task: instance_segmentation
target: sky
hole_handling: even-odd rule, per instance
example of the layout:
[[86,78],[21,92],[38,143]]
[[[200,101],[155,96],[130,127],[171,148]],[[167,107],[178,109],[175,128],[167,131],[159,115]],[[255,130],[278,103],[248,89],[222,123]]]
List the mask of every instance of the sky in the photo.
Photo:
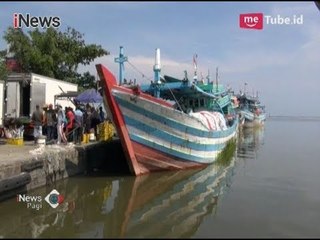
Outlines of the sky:
[[[13,13],[20,13],[24,14],[29,13],[33,16],[59,16],[61,23],[59,30],[63,31],[69,26],[84,34],[84,39],[87,44],[97,44],[109,51],[110,55],[98,58],[89,65],[79,67],[80,72],[89,71],[97,77],[95,64],[101,63],[107,67],[118,77],[119,65],[113,61],[119,55],[119,47],[123,45],[125,54],[130,62],[125,63],[125,78],[130,79],[136,78],[138,83],[143,84],[153,79],[153,68],[156,48],[160,48],[161,54],[161,74],[182,78],[186,69],[191,79],[193,75],[193,55],[197,54],[198,75],[206,76],[209,69],[211,80],[215,80],[215,73],[217,66],[219,70],[219,82],[231,87],[237,92],[245,89],[250,93],[258,93],[261,101],[266,107],[267,113],[271,115],[304,116],[320,116],[320,12],[314,2],[0,2],[0,49],[6,49],[6,43],[2,36],[6,29],[13,24]],[[263,29],[259,30],[239,28],[239,14],[262,13],[264,17]],[[303,19],[301,24],[279,24],[285,17]],[[273,24],[266,22],[266,16],[273,19]]]

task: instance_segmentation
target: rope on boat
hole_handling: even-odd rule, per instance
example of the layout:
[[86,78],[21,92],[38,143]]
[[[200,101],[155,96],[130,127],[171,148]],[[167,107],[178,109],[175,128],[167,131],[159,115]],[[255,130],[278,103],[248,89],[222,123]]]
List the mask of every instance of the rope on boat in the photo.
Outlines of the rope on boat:
[[[176,103],[180,109],[182,112],[183,110],[181,107],[181,106],[177,100],[174,94],[169,86],[167,84],[167,87],[172,95]],[[165,81],[166,81],[164,78],[162,79]]]
[[147,76],[136,67],[128,60],[127,63],[129,63],[130,66],[135,70],[142,75],[142,78],[145,78],[151,81],[153,80],[149,77],[145,77]]
[[[153,80],[149,77],[145,77],[147,76],[136,67],[128,60],[127,63],[128,61],[129,65],[142,75],[142,78],[145,78],[151,81]],[[169,86],[167,86],[174,99],[181,111],[183,111],[180,105],[172,91]],[[165,81],[165,79],[163,78],[161,79]]]

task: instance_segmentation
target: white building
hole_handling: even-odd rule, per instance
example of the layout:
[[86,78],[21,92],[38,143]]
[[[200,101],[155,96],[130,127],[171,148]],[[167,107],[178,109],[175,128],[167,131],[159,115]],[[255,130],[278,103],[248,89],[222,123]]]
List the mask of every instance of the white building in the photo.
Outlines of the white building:
[[0,81],[0,126],[4,125],[3,124],[4,110],[3,105],[4,107],[4,82],[2,81]]
[[5,88],[6,92],[5,101],[5,115],[9,117],[17,117],[26,116],[31,117],[32,113],[35,109],[36,105],[39,105],[41,109],[45,104],[59,104],[64,108],[68,106],[74,107],[70,100],[59,100],[55,103],[55,95],[57,95],[66,92],[78,92],[78,85],[71,83],[32,73],[10,73],[6,81],[6,85]]

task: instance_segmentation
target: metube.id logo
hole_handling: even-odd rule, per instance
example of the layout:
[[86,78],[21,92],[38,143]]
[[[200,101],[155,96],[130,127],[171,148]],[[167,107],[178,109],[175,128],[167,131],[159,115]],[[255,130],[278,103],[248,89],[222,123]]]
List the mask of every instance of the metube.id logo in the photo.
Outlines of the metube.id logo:
[[248,13],[244,14],[240,14],[239,17],[239,22],[240,28],[252,29],[256,29],[260,30],[263,29],[263,13]]
[[14,13],[13,16],[13,27],[16,28],[21,28],[24,26],[28,28],[32,27],[33,28],[39,28],[37,27],[43,28],[47,28],[52,27],[57,28],[61,25],[61,21],[59,17],[57,16],[43,16],[45,17],[37,16],[32,16],[28,13],[24,14],[20,13]]
[[57,190],[53,189],[45,198],[45,201],[53,208],[55,208],[59,206],[64,200],[64,196],[60,194]]
[[294,14],[290,16],[282,16],[278,14],[274,16],[270,15],[265,15],[261,13],[247,13],[245,14],[240,14],[239,17],[239,22],[240,28],[247,29],[262,30],[264,27],[264,25],[276,25],[280,26],[297,25],[302,25],[303,23],[304,17],[303,19],[303,14]]

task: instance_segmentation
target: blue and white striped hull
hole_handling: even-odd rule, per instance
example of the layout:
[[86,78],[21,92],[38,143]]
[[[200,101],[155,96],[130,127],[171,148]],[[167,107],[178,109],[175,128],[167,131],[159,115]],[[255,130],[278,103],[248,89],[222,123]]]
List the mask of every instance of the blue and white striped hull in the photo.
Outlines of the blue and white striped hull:
[[123,91],[119,88],[113,88],[112,94],[119,107],[124,119],[129,136],[132,141],[155,151],[164,153],[177,159],[205,164],[211,163],[215,161],[218,155],[224,148],[227,142],[236,135],[237,125],[237,120],[234,125],[226,130],[222,131],[215,131],[209,130],[197,119],[189,115],[157,102],[126,91]]
[[244,117],[245,120],[244,121],[243,125],[247,127],[251,127],[260,126],[264,125],[265,119],[266,121],[266,117],[265,113],[261,113],[260,115],[257,115],[249,111],[241,111],[241,113]]
[[240,112],[243,117],[244,117],[245,121],[249,121],[249,122],[254,120],[254,114],[248,110],[241,110]]

